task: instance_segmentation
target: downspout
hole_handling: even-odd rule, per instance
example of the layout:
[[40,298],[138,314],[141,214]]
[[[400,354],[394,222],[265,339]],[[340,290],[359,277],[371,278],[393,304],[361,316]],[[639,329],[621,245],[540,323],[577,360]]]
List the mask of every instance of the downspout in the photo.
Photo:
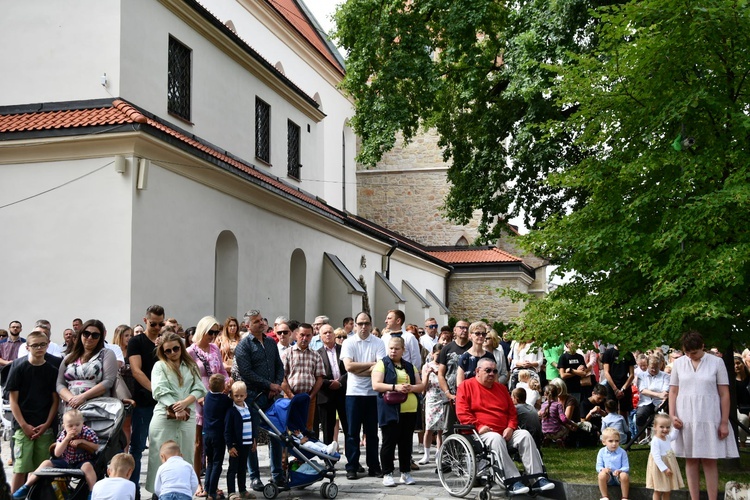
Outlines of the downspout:
[[395,251],[398,247],[398,241],[393,238],[389,238],[392,245],[388,252],[385,256],[386,265],[385,274],[386,278],[390,280],[390,257]]
[[449,279],[453,273],[454,269],[454,267],[450,265],[448,267],[449,271],[444,280],[444,291],[445,303],[446,307],[450,307],[449,292]]

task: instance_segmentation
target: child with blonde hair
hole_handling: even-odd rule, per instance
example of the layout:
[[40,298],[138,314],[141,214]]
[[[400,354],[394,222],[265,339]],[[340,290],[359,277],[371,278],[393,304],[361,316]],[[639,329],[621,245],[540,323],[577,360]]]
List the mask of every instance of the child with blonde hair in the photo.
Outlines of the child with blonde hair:
[[157,471],[154,484],[154,492],[160,500],[192,500],[193,496],[197,490],[199,485],[197,476],[192,465],[183,459],[179,444],[171,439],[162,444],[159,450],[159,454],[162,464]]
[[[231,392],[231,398],[234,403],[227,412],[225,420],[225,441],[229,454],[229,468],[227,474],[227,490],[230,500],[238,498],[254,498],[247,490],[246,480],[247,468],[247,462],[249,454],[256,446],[253,438],[252,419],[251,413],[246,402],[247,394],[247,385],[241,381],[232,383]],[[234,492],[237,485],[238,493]]]
[[601,440],[604,445],[599,451],[597,457],[596,468],[598,475],[598,483],[601,495],[601,500],[608,500],[608,486],[620,486],[622,493],[622,500],[627,500],[629,493],[629,462],[627,454],[625,450],[619,446],[620,442],[620,433],[614,428],[610,427],[602,430]]
[[669,415],[662,413],[657,413],[654,419],[652,433],[651,447],[648,460],[646,478],[646,486],[653,489],[653,500],[669,500],[672,490],[683,488],[684,484],[676,457],[671,447],[671,443],[676,437],[678,430],[672,426],[672,422]]
[[126,453],[119,453],[112,458],[108,466],[107,471],[108,477],[97,482],[92,491],[91,500],[135,500],[136,492],[134,483],[129,479],[135,467],[135,462],[132,456]]

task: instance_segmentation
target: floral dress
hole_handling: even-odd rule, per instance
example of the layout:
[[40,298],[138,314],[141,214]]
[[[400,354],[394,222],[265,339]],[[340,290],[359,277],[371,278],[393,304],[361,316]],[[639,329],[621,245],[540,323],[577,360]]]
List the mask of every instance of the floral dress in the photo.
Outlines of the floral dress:
[[427,390],[425,402],[425,414],[426,430],[434,431],[439,430],[443,430],[447,417],[447,399],[439,385],[438,376],[438,364],[434,362],[428,362],[425,369],[428,370],[427,381]]
[[[223,364],[223,359],[219,347],[213,343],[209,343],[209,352],[205,351],[196,344],[192,344],[187,350],[198,366],[202,382],[207,390],[209,386],[209,378],[215,373],[219,373],[228,378],[230,378]],[[203,404],[196,402],[196,425],[203,426]]]
[[104,383],[106,390],[103,396],[110,396],[110,392],[115,383],[118,371],[116,358],[113,351],[103,348],[86,362],[82,362],[80,358],[66,365],[63,361],[60,368],[57,385],[58,393],[63,388],[67,388],[75,397],[89,390],[100,383]]

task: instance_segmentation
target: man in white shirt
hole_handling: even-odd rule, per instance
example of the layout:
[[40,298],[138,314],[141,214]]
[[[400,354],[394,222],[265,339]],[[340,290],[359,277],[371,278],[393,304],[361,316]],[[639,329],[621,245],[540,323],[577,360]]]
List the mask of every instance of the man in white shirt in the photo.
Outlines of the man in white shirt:
[[406,331],[403,327],[405,323],[405,315],[403,311],[395,309],[389,310],[385,322],[385,329],[381,339],[384,345],[388,346],[391,337],[400,337],[404,340],[405,346],[405,350],[402,357],[413,365],[419,370],[421,370],[422,362],[419,346],[419,342],[415,336],[410,332]]
[[647,423],[650,416],[656,413],[658,409],[668,398],[668,394],[670,382],[670,375],[660,370],[661,359],[656,356],[648,356],[648,368],[637,377],[636,384],[640,393],[639,402],[636,411],[636,422],[639,432]]
[[279,340],[277,344],[278,349],[280,357],[283,357],[284,353],[293,346],[292,337],[292,332],[290,327],[286,320],[279,322],[275,323],[274,330]]
[[342,345],[341,356],[348,375],[345,406],[349,429],[345,441],[345,453],[347,458],[346,473],[347,479],[353,480],[358,479],[360,452],[360,432],[363,428],[367,437],[366,448],[366,460],[369,470],[367,474],[371,477],[383,477],[378,452],[379,445],[378,428],[377,392],[372,389],[371,372],[377,361],[387,356],[384,342],[370,333],[372,322],[370,315],[362,311],[355,318],[355,334],[345,340]]
[[432,349],[438,340],[438,324],[435,318],[428,318],[424,324],[424,329],[425,335],[421,336],[419,340],[420,344],[429,352],[427,353],[432,353]]

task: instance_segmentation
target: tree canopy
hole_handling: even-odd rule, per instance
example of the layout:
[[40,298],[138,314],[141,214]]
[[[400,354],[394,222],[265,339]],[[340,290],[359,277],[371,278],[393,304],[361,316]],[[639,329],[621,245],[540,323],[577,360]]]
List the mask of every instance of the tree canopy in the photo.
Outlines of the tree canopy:
[[686,328],[698,328],[716,346],[746,338],[750,304],[748,293],[750,175],[748,77],[750,70],[750,17],[746,0],[645,0],[622,3],[567,0],[507,2],[495,0],[348,0],[337,13],[338,39],[349,52],[345,87],[356,99],[355,131],[362,137],[361,161],[374,164],[392,145],[397,131],[410,140],[421,126],[437,128],[450,168],[451,191],[445,210],[456,222],[466,222],[474,208],[482,209],[484,235],[493,235],[493,224],[523,212],[531,231],[526,242],[531,251],[548,259],[573,277],[544,300],[529,303],[521,325],[541,341],[601,339],[630,347],[652,346],[656,340],[672,344]]
[[553,84],[557,73],[546,64],[568,64],[572,55],[590,51],[596,36],[589,9],[612,1],[590,0],[537,0],[514,2],[491,0],[347,0],[335,14],[337,40],[347,51],[347,73],[342,87],[355,98],[356,112],[352,126],[363,142],[358,160],[372,166],[393,146],[399,132],[408,143],[423,126],[437,129],[445,159],[451,166],[448,174],[452,189],[444,204],[447,215],[458,223],[467,224],[476,209],[483,210],[480,233],[489,240],[502,225],[495,225],[499,217],[506,219],[522,214],[529,228],[553,214],[565,213],[567,206],[578,206],[583,195],[578,189],[545,183],[547,176],[580,162],[580,152],[565,130],[550,131],[545,125],[549,120],[565,120],[575,109],[560,107]]

